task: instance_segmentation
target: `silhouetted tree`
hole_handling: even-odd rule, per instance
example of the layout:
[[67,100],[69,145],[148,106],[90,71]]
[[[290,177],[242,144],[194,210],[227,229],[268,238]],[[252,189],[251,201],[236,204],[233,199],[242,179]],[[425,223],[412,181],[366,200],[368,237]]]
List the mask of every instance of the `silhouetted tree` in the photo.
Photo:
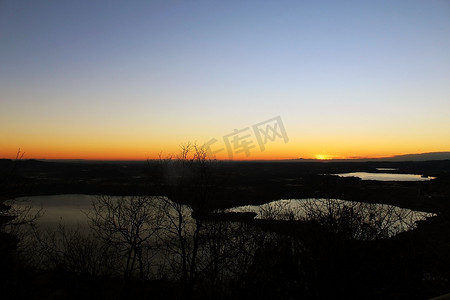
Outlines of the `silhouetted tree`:
[[17,216],[17,212],[12,212],[12,208],[11,203],[4,203],[8,200],[14,199],[18,193],[14,179],[18,163],[22,158],[24,154],[19,149],[14,160],[1,160],[2,167],[0,169],[0,294],[6,297],[12,297],[20,293],[23,289],[18,289],[17,285],[19,281],[17,277],[20,276],[18,269],[22,268],[22,264],[19,258],[17,249],[19,241],[19,237],[11,232],[11,227]]
[[99,196],[93,203],[93,212],[89,216],[92,228],[99,237],[106,243],[115,249],[120,258],[124,259],[123,268],[123,275],[126,285],[137,269],[139,279],[143,280],[150,270],[151,264],[151,259],[158,240],[157,235],[163,223],[163,211],[161,206],[161,202],[158,197],[140,196],[124,196],[119,198],[108,196]]
[[72,228],[67,228],[64,224],[59,223],[56,229],[49,229],[45,230],[41,229],[36,226],[33,227],[36,243],[34,247],[34,252],[35,266],[49,270],[58,270],[78,274],[82,276],[93,277],[114,275],[111,272],[117,268],[117,256],[110,245],[106,244],[90,231],[86,228],[79,226]]
[[181,146],[179,156],[160,159],[159,165],[162,182],[160,182],[161,192],[164,196],[164,209],[166,217],[166,235],[162,238],[166,241],[167,250],[172,258],[170,262],[171,268],[183,285],[183,297],[187,299],[191,298],[198,279],[203,270],[205,263],[201,260],[206,257],[201,253],[206,242],[203,235],[206,217],[209,212],[209,207],[214,192],[213,161],[208,157],[206,148],[189,143]]

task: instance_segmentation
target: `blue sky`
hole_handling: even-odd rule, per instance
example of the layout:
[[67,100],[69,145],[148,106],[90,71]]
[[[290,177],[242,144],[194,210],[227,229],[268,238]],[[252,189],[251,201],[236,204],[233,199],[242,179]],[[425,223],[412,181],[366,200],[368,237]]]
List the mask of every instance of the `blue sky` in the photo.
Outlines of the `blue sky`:
[[[201,141],[225,135],[235,128],[243,128],[280,114],[290,136],[290,143],[276,148],[286,157],[311,156],[321,153],[338,156],[384,155],[426,151],[444,151],[450,148],[450,1],[129,1],[3,1],[0,5],[0,134],[5,151],[0,156],[7,156],[17,147],[26,148],[32,156],[50,152],[59,157],[78,155],[70,152],[70,147],[83,149],[86,158],[112,150],[137,157],[165,149],[187,140]],[[49,142],[58,139],[59,146]]]

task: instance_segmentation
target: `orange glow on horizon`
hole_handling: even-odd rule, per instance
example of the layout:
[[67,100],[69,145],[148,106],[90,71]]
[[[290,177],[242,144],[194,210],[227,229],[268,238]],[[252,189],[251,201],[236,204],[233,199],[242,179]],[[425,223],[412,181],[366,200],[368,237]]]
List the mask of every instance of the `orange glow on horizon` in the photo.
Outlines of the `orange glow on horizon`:
[[[24,154],[23,159],[68,159],[97,160],[149,160],[172,156],[176,157],[180,150],[179,146],[165,147],[163,151],[159,151],[154,148],[147,149],[146,147],[132,147],[128,148],[122,147],[103,147],[95,149],[90,149],[79,147],[68,149],[55,149],[51,150],[39,148],[33,148],[29,149],[23,148],[19,150]],[[229,157],[226,151],[217,154],[212,157],[213,159],[222,160],[286,160],[303,158],[304,159],[330,160],[335,159],[353,159],[380,158],[406,154],[432,152],[438,151],[401,152],[387,153],[360,152],[348,155],[341,155],[342,151],[331,154],[318,154],[308,153],[292,148],[286,147],[286,149],[277,149],[267,150],[263,152],[254,150],[248,157],[244,154],[233,155],[233,157]],[[0,158],[15,159],[18,149],[10,149],[3,149],[0,153]],[[300,151],[304,155],[298,155]]]
[[[125,135],[110,136],[106,135],[78,136],[44,136],[40,138],[30,135],[20,138],[11,134],[5,145],[0,150],[0,158],[14,159],[19,148],[24,152],[24,159],[74,159],[97,160],[144,160],[170,156],[175,157],[180,151],[180,145],[189,141],[198,145],[207,140],[209,135],[198,137],[160,136],[153,137]],[[217,153],[214,158],[218,160],[271,160],[310,159],[326,160],[335,159],[353,159],[376,158],[407,154],[433,152],[443,152],[450,151],[446,142],[430,143],[425,147],[421,140],[385,140],[382,144],[378,139],[369,140],[361,138],[343,137],[337,141],[327,136],[307,136],[300,134],[291,135],[289,142],[285,143],[281,138],[267,143],[263,152],[256,142],[247,155],[243,153],[233,153],[233,157],[230,157],[224,144],[217,143],[211,146],[211,150]]]

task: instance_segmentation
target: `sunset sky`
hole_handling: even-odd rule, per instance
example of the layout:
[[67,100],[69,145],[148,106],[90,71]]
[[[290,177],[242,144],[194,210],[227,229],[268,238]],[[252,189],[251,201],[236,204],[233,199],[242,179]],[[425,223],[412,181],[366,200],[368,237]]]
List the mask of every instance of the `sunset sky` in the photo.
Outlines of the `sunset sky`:
[[[0,1],[0,157],[13,158],[20,147],[26,158],[69,159],[145,159],[176,152],[180,144],[190,141],[200,144],[216,139],[211,148],[219,159],[230,159],[223,137],[232,137],[235,129],[240,132],[236,137],[250,146],[248,156],[237,147],[232,149],[234,159],[340,158],[382,156],[450,150],[450,2],[445,0],[416,1],[71,1]],[[278,131],[261,149],[253,126],[278,117],[279,124],[261,128],[273,135],[271,128]],[[282,124],[286,134],[278,132]]]

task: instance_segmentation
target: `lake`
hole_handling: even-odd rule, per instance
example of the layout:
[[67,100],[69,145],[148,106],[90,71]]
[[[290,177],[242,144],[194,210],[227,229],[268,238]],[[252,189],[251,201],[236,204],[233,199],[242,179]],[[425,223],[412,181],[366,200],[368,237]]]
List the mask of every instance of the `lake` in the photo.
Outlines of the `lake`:
[[41,226],[54,227],[60,222],[69,225],[87,225],[88,218],[86,214],[92,210],[92,202],[96,200],[96,196],[80,194],[67,194],[63,195],[50,195],[26,197],[17,198],[14,205],[21,207],[30,207],[32,213],[42,212],[37,224]]
[[[359,202],[354,202],[337,199],[310,198],[308,199],[285,199],[275,201],[261,205],[249,205],[231,208],[224,211],[227,212],[254,212],[257,214],[256,218],[263,219],[294,220],[306,220],[312,213],[316,215],[326,213],[332,210],[337,213],[345,207],[352,208],[367,216],[371,216],[373,222],[380,222],[383,217],[386,222],[394,222],[396,227],[394,234],[405,230],[415,226],[415,222],[433,216],[434,214],[407,209],[385,204],[370,204]],[[34,213],[41,210],[42,215],[38,221],[38,225],[42,227],[56,227],[60,222],[68,226],[75,226],[77,225],[86,226],[88,221],[87,213],[92,212],[92,204],[99,196],[79,194],[67,194],[65,195],[54,195],[38,196],[18,198],[15,205],[23,207],[28,205]],[[122,198],[118,196],[114,196],[118,201]],[[389,218],[385,219],[388,214]]]
[[306,199],[287,199],[275,201],[261,205],[249,205],[232,208],[227,210],[229,212],[253,212],[257,214],[255,218],[260,219],[287,220],[307,221],[308,220],[325,220],[332,216],[338,220],[340,216],[344,216],[356,223],[360,225],[364,223],[386,231],[391,236],[415,228],[417,221],[424,220],[429,217],[435,216],[435,214],[407,209],[385,204],[369,203],[342,200],[337,199],[310,198]]
[[341,177],[357,177],[363,180],[389,181],[429,181],[436,178],[434,177],[412,174],[388,173],[381,173],[359,172],[351,172],[352,173],[329,174]]
[[[40,216],[37,223],[40,227],[54,227],[61,223],[70,226],[87,226],[89,220],[88,215],[93,212],[92,204],[97,201],[99,196],[82,194],[65,194],[61,195],[51,195],[37,196],[21,197],[16,199],[12,207],[22,208],[29,207],[31,214],[40,212]],[[122,196],[110,196],[112,200],[119,201],[124,197]],[[187,212],[183,213],[187,215],[191,215]]]

